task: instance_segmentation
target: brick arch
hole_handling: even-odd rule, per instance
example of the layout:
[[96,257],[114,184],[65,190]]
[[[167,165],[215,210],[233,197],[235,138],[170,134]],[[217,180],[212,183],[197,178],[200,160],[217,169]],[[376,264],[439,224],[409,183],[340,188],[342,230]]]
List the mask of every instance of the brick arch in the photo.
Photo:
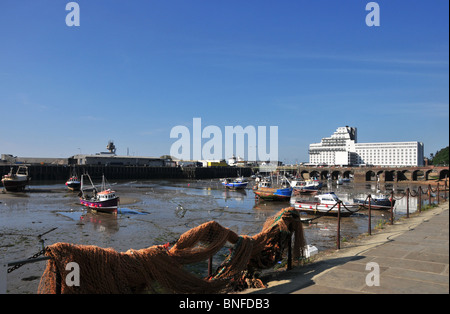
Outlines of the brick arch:
[[374,171],[370,170],[368,171],[366,171],[365,176],[366,181],[376,181],[376,173]]
[[443,180],[447,178],[449,178],[449,169],[443,169],[439,171],[439,180]]

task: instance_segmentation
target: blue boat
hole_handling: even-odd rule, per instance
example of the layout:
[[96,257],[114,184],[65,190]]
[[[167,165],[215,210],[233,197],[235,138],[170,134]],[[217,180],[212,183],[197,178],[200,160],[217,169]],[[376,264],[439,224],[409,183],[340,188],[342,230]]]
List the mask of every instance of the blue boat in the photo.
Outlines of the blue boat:
[[239,177],[235,179],[230,181],[229,179],[226,179],[222,181],[222,185],[229,189],[234,189],[232,190],[240,189],[244,189],[248,185],[248,181],[246,181],[243,177]]
[[260,198],[264,200],[279,201],[289,201],[293,190],[293,188],[289,186],[276,188],[278,187],[272,187],[270,182],[264,181],[258,185],[258,186],[253,189],[253,192]]

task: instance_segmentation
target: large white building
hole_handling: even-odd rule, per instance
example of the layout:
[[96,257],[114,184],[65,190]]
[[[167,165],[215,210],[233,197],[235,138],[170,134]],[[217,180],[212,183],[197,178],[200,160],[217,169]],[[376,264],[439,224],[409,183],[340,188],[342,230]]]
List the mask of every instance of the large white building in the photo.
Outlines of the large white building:
[[424,154],[423,143],[415,141],[409,142],[393,142],[371,143],[357,143],[357,132],[356,128],[347,126],[338,128],[331,137],[323,138],[320,143],[310,144],[309,148],[310,164],[339,165],[350,165],[354,166],[363,165],[388,166],[423,166]]

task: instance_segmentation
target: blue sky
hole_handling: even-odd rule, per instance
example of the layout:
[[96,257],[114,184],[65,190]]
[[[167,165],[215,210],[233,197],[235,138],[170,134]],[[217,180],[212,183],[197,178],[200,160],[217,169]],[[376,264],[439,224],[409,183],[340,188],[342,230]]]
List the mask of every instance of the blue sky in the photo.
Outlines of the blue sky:
[[65,22],[67,0],[1,0],[0,5],[0,110],[1,114],[0,153],[40,157],[67,157],[74,154],[103,152],[109,139],[114,140],[119,155],[129,154],[151,156],[167,155],[176,139],[170,139],[170,130],[179,124],[192,129],[193,118],[202,118],[202,126],[215,125],[224,130],[224,126],[278,126],[280,160],[287,162],[308,161],[308,145],[331,135],[340,125],[358,127],[358,142],[420,141],[424,143],[426,157],[449,144],[449,2],[444,0],[376,1],[380,8],[380,27],[369,27],[365,24],[367,0],[324,1],[270,0],[174,0],[170,1],[78,0],[80,11],[80,26],[68,27]]

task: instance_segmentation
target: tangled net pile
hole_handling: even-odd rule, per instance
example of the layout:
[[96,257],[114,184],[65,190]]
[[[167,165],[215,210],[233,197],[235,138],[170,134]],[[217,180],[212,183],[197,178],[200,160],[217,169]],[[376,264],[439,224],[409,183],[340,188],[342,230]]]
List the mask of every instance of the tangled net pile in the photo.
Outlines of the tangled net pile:
[[[51,257],[41,278],[37,293],[56,293],[56,273],[59,273],[61,279],[61,293],[111,293],[115,294],[124,293],[157,292],[161,287],[165,292],[180,293],[223,293],[247,286],[261,286],[263,282],[250,276],[255,270],[272,267],[282,259],[284,250],[288,247],[288,243],[293,237],[292,258],[300,258],[306,245],[302,224],[297,210],[289,207],[283,209],[274,216],[267,219],[261,232],[253,236],[241,236],[213,221],[205,223],[182,234],[175,244],[171,247],[159,245],[139,250],[131,249],[123,253],[111,249],[94,246],[57,243],[47,247],[46,255]],[[205,261],[220,250],[229,241],[233,246],[228,256],[211,277],[202,279],[187,271],[182,265]],[[78,262],[80,274],[80,285],[68,286],[64,278],[69,272],[64,269],[69,262]]]

